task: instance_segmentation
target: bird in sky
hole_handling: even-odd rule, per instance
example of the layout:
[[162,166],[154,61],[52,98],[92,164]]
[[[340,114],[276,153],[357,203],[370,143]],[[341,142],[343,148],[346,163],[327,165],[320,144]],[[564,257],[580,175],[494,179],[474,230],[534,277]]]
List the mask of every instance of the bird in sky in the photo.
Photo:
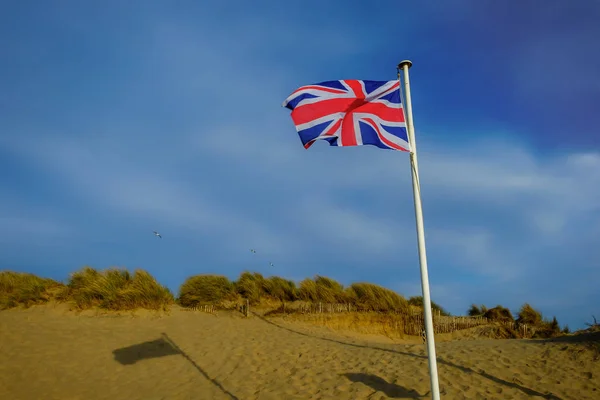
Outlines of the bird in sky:
[[250,249],[251,252],[255,254],[256,254],[256,250],[254,249]]
[[270,263],[270,266],[273,267],[274,267],[274,265],[271,261]]
[[162,238],[162,237],[157,231],[153,231],[154,235],[158,237],[158,238]]

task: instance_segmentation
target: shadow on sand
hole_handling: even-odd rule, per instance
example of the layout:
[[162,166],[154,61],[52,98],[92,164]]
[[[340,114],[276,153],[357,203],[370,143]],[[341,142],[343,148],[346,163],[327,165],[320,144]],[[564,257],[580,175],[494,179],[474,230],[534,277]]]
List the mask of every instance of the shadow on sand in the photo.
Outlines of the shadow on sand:
[[364,384],[375,390],[375,392],[383,392],[387,397],[403,399],[419,399],[425,397],[428,393],[424,395],[419,394],[417,391],[408,389],[402,386],[387,382],[387,381],[382,378],[375,375],[362,373],[345,373],[344,376],[353,382],[359,382]]
[[194,360],[181,349],[170,339],[166,333],[162,333],[161,338],[114,350],[113,353],[115,360],[123,365],[131,365],[143,360],[153,358],[175,355],[181,355],[202,375],[225,394],[234,400],[240,400],[226,389],[216,380],[210,377]]
[[[507,381],[489,374],[484,371],[476,371],[471,368],[459,365],[441,358],[437,356],[437,363],[456,368],[467,374],[477,374],[498,384],[517,389],[523,392],[529,396],[538,396],[544,399],[553,400],[563,400],[559,397],[550,393],[542,393],[537,391],[513,382]],[[393,353],[416,358],[427,359],[427,355],[420,355],[408,352],[380,347],[355,344],[309,334],[288,328],[271,321],[256,313],[252,313],[253,315],[267,323],[272,325],[280,329],[283,329],[293,333],[312,338],[332,342],[351,347],[360,348],[364,348]]]
[[589,351],[595,361],[600,360],[600,331],[594,331],[590,332],[586,332],[572,335],[559,336],[554,338],[542,339],[525,339],[530,343],[534,343],[540,345],[545,345],[548,343],[561,343],[567,345],[560,350],[567,350],[569,345],[575,345],[579,348],[579,352]]
[[131,365],[142,360],[181,354],[178,350],[172,347],[163,337],[152,341],[149,341],[118,349],[113,351],[114,359],[122,365]]
[[540,344],[551,343],[568,343],[589,344],[600,343],[600,330],[595,332],[588,332],[577,334],[571,335],[559,336],[554,338],[542,339],[529,339],[526,341]]

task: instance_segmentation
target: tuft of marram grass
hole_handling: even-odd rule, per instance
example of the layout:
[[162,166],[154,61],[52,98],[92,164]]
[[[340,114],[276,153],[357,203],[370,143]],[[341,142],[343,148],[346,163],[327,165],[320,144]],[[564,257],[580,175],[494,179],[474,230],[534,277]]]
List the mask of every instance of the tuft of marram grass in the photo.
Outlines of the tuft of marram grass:
[[520,309],[518,313],[516,321],[520,324],[526,324],[534,326],[541,324],[543,320],[541,313],[533,308],[532,306],[527,303],[525,303]]
[[133,274],[124,269],[110,268],[103,271],[98,271],[90,267],[84,267],[83,269],[72,274],[66,289],[61,295],[62,300],[72,300],[79,310],[95,307],[116,311],[121,310],[132,310],[140,308],[155,310],[164,310],[175,301],[169,289],[161,285],[146,271],[139,269],[135,270]]
[[[423,310],[423,296],[414,296],[410,298],[409,297],[408,304],[414,306],[419,307]],[[451,316],[451,314],[442,307],[436,303],[432,301],[431,302],[432,310],[440,312],[440,315],[445,316]]]
[[258,273],[251,273],[245,270],[234,284],[235,289],[238,294],[244,298],[248,299],[251,304],[255,304],[259,303],[261,299],[264,295],[264,283],[265,279],[262,274]]
[[472,304],[468,311],[467,310],[467,315],[472,316],[483,316],[488,310],[486,306],[485,305],[477,306],[476,304]]
[[338,282],[330,278],[317,275],[313,279],[307,278],[300,283],[299,293],[299,298],[305,301],[313,302],[334,303],[345,303],[350,300],[344,290],[343,286]]
[[293,301],[297,299],[297,289],[295,284],[293,281],[284,279],[280,277],[272,276],[267,279],[263,281],[263,289],[265,294],[271,298],[279,300],[283,302],[289,301]]
[[44,304],[54,297],[54,294],[64,285],[54,280],[40,277],[30,273],[24,273],[9,271],[0,271],[0,310],[16,307],[20,305],[26,308],[38,304]]
[[544,319],[537,322],[536,326],[536,330],[533,336],[535,338],[551,338],[559,336],[566,333],[560,331],[561,329],[557,320],[555,316],[551,321]]
[[346,291],[348,296],[356,306],[364,311],[391,312],[409,314],[409,306],[407,300],[392,290],[370,283],[353,283]]
[[327,302],[331,300],[324,300],[320,299],[317,293],[317,286],[314,280],[307,278],[300,282],[298,293],[300,299],[304,301],[313,302],[323,301]]
[[208,274],[204,275],[198,275],[187,278],[180,288],[180,294],[178,300],[180,305],[184,307],[192,307],[204,304],[218,304],[235,296],[234,285],[227,277],[219,275],[213,275]]
[[509,322],[514,321],[513,315],[509,309],[498,304],[495,308],[487,309],[483,315],[486,318],[492,321],[503,322]]

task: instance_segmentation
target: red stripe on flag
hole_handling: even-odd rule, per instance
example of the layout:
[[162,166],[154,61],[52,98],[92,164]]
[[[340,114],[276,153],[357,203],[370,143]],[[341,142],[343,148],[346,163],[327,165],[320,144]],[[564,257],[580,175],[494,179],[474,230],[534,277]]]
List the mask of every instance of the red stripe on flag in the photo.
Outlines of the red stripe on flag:
[[352,98],[333,98],[319,101],[315,103],[302,105],[296,108],[290,113],[295,125],[304,124],[331,114],[341,112],[346,112],[348,109],[356,99]]
[[388,140],[382,135],[377,125],[372,119],[368,118],[364,118],[361,120],[368,122],[377,133],[379,137],[380,140],[386,145],[391,148],[403,151],[408,151],[408,150],[400,146],[399,145]]
[[365,93],[361,84],[358,80],[344,80],[344,81],[352,90],[353,91],[356,98],[362,99],[366,98],[366,93]]
[[342,127],[340,137],[341,142],[342,146],[357,146],[356,133],[354,127],[354,123],[352,113],[348,113],[343,117]]
[[334,134],[338,129],[342,123],[342,119],[338,119],[338,120],[334,125],[333,123],[332,127],[322,134],[324,136],[330,136]]
[[291,116],[296,125],[307,123],[319,118],[339,112],[352,112],[369,113],[375,115],[384,120],[392,122],[405,122],[402,109],[389,107],[383,103],[365,103],[364,100],[353,98],[331,98],[333,99],[322,100],[316,103],[303,105],[296,108],[292,111]]
[[363,104],[358,108],[351,111],[361,113],[368,113],[376,116],[386,121],[393,122],[405,122],[403,110],[400,108],[392,108],[382,103],[372,103],[368,102]]

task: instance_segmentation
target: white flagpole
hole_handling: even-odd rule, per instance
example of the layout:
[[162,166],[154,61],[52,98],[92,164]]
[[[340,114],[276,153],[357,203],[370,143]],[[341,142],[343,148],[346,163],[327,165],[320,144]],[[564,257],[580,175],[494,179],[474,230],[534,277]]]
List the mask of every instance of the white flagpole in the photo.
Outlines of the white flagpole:
[[[420,184],[418,172],[417,152],[414,131],[409,76],[408,69],[412,66],[412,62],[408,60],[404,60],[398,64],[398,69],[403,71],[406,109],[405,115],[407,120],[407,130],[411,149],[410,158],[412,177],[413,192],[418,244],[424,312],[428,360],[429,364],[431,393],[433,400],[439,400],[440,398],[434,337],[434,333],[427,264],[422,205],[420,193]],[[400,74],[398,70],[398,79]]]

